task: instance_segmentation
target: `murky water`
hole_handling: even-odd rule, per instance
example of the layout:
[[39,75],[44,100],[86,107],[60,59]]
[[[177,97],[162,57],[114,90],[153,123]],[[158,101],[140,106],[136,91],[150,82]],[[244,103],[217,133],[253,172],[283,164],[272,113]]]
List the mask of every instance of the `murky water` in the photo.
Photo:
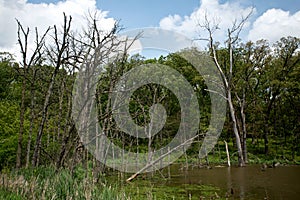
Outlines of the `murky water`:
[[170,186],[176,186],[188,184],[204,184],[214,186],[220,188],[223,193],[227,193],[231,198],[238,199],[300,199],[300,166],[281,166],[274,168],[269,168],[262,170],[260,165],[248,166],[243,168],[233,167],[214,167],[211,169],[194,167],[194,168],[191,167],[187,170],[182,170],[180,165],[175,165],[171,167],[171,179],[167,184]]

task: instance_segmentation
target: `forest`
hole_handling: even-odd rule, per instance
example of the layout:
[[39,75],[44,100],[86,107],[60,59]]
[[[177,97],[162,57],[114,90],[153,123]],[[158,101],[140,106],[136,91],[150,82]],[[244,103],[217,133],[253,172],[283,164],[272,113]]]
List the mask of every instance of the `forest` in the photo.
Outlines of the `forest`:
[[[179,101],[169,88],[154,83],[145,85],[134,91],[129,100],[129,113],[134,123],[142,127],[146,125],[153,119],[149,113],[152,105],[158,103],[164,107],[167,117],[162,130],[152,137],[144,138],[136,138],[127,134],[121,130],[113,116],[112,92],[120,78],[129,71],[141,65],[168,66],[180,73],[192,87],[196,95],[200,113],[200,121],[196,136],[189,147],[175,163],[187,168],[192,167],[207,168],[213,166],[235,166],[246,167],[258,164],[265,168],[283,165],[300,165],[300,159],[300,50],[300,39],[295,37],[284,37],[272,45],[267,40],[251,41],[241,41],[237,36],[245,21],[234,25],[228,32],[227,42],[223,45],[213,38],[213,27],[208,23],[204,27],[209,34],[207,51],[197,52],[206,56],[201,59],[208,59],[217,67],[225,92],[223,97],[227,105],[224,126],[216,144],[210,152],[200,157],[201,145],[208,129],[211,115],[211,95],[204,80],[191,63],[181,56],[182,52],[193,54],[194,49],[187,49],[156,58],[146,58],[139,54],[129,55],[128,50],[132,44],[141,34],[132,40],[116,37],[122,29],[118,22],[109,32],[104,32],[97,23],[97,18],[88,17],[86,29],[82,35],[72,32],[73,17],[64,15],[62,25],[50,27],[43,33],[23,26],[21,22],[16,21],[18,42],[22,60],[16,60],[15,56],[8,52],[0,52],[0,199],[156,199],[148,193],[142,194],[149,185],[140,188],[140,194],[136,194],[135,183],[144,180],[154,180],[173,175],[164,168],[151,172],[142,169],[136,173],[124,173],[107,166],[98,160],[85,146],[86,140],[81,138],[77,130],[76,121],[72,115],[74,100],[74,86],[78,74],[82,72],[80,66],[85,65],[86,69],[95,62],[102,67],[97,82],[94,96],[97,109],[97,118],[103,134],[117,146],[128,151],[148,154],[151,160],[151,152],[165,146],[175,137],[180,125],[182,112]],[[121,48],[123,51],[110,60],[109,55]],[[35,38],[34,44],[30,44],[30,36]],[[203,192],[202,196],[216,195]],[[202,187],[203,191],[212,189]],[[158,199],[163,199],[156,194]],[[222,197],[213,196],[217,199]],[[149,167],[154,164],[150,162]]]

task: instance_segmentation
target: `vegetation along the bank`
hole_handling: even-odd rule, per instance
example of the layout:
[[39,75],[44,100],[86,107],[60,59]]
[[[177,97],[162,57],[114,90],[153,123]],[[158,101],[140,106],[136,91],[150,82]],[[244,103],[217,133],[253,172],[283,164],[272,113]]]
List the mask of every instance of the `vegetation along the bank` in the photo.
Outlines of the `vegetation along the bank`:
[[[121,148],[138,153],[151,152],[168,144],[176,134],[181,122],[181,109],[177,98],[168,88],[157,84],[148,84],[141,87],[132,94],[129,105],[129,111],[134,122],[142,127],[150,122],[149,110],[153,104],[159,103],[165,107],[167,116],[166,123],[161,131],[151,138],[134,138],[121,131],[112,116],[111,93],[119,78],[130,70],[143,64],[166,65],[180,72],[190,84],[197,96],[201,114],[198,134],[190,148],[176,161],[188,166],[229,165],[244,166],[248,164],[262,164],[271,167],[286,164],[300,164],[300,148],[299,143],[300,135],[300,39],[295,37],[284,37],[272,45],[265,40],[244,42],[237,39],[245,21],[241,22],[228,31],[228,37],[224,46],[214,40],[212,33],[214,28],[208,24],[202,27],[209,32],[209,49],[200,53],[207,55],[216,66],[224,84],[225,98],[228,105],[225,124],[218,142],[210,153],[202,159],[198,157],[201,145],[210,121],[211,111],[211,98],[204,79],[191,64],[181,56],[179,52],[151,59],[138,55],[129,56],[127,50],[135,39],[127,40],[116,36],[121,27],[117,23],[110,32],[104,32],[97,23],[97,19],[92,18],[87,20],[85,35],[73,33],[71,28],[73,23],[72,17],[64,15],[62,28],[58,26],[51,27],[43,33],[39,33],[22,26],[21,22],[17,21],[18,30],[17,34],[22,58],[19,62],[9,52],[1,52],[0,58],[0,199],[171,199],[175,197],[185,199],[191,194],[187,191],[197,190],[201,192],[200,196],[210,198],[222,198],[226,196],[216,187],[204,185],[186,186],[185,189],[173,187],[166,188],[162,191],[147,181],[148,173],[129,183],[125,181],[131,175],[116,172],[95,159],[85,147],[77,132],[72,115],[72,98],[74,81],[82,66],[95,62],[103,66],[98,82],[95,96],[97,105],[99,123],[105,135]],[[122,46],[122,53],[114,57],[113,62],[107,62],[110,53],[119,50]],[[33,49],[29,49],[29,38],[32,34],[36,39]],[[158,171],[150,177],[160,176],[162,172]],[[196,49],[185,49],[181,51],[192,52]],[[226,144],[228,149],[228,156],[226,152]]]

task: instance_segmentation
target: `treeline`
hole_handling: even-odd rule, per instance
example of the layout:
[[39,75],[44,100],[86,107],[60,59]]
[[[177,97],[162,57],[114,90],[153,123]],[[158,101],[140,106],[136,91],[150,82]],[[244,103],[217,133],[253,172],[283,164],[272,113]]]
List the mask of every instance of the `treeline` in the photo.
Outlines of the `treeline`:
[[[164,128],[157,134],[149,139],[138,139],[128,135],[120,130],[112,116],[111,94],[118,80],[128,71],[143,64],[166,65],[176,70],[185,77],[192,87],[197,96],[201,114],[198,133],[199,137],[189,153],[198,154],[203,137],[208,128],[211,109],[209,92],[203,78],[189,62],[176,53],[171,54],[155,59],[147,59],[139,55],[129,56],[127,51],[133,41],[116,37],[120,27],[116,23],[111,31],[105,32],[98,27],[97,18],[89,18],[87,27],[82,36],[71,31],[72,21],[71,17],[64,16],[63,28],[51,27],[42,35],[25,28],[18,21],[18,41],[22,57],[22,62],[16,62],[10,53],[1,53],[0,72],[0,170],[43,165],[54,165],[58,169],[62,167],[72,168],[80,163],[84,166],[91,160],[96,170],[102,170],[106,169],[92,157],[85,148],[77,132],[72,113],[73,86],[77,74],[82,70],[81,65],[86,71],[91,63],[95,62],[103,67],[99,79],[95,96],[98,110],[98,118],[104,134],[120,147],[135,152],[151,152],[164,146],[170,142],[177,132],[181,118],[181,109],[177,98],[169,89],[157,84],[148,84],[135,91],[130,100],[129,111],[134,122],[141,126],[148,124],[151,119],[149,112],[153,104],[159,103],[164,106],[168,117]],[[286,37],[271,45],[265,40],[244,43],[236,41],[225,47],[218,46],[212,39],[210,49],[207,53],[222,73],[226,95],[219,98],[224,98],[229,102],[228,114],[221,138],[227,141],[234,141],[232,152],[238,151],[240,165],[246,163],[248,154],[247,145],[251,145],[252,154],[264,154],[273,157],[279,155],[291,160],[299,159],[300,107],[300,55],[299,51],[300,39],[293,37]],[[36,39],[33,51],[28,48],[30,34],[34,35]],[[109,59],[111,53],[120,50],[122,46],[122,53],[115,56],[113,62]],[[259,145],[263,140],[263,149]]]

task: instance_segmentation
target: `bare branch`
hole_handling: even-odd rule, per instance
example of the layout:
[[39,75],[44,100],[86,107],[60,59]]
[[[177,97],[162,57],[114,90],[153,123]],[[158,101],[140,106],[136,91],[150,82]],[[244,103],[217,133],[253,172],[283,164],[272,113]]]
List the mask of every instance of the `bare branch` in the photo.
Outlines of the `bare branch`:
[[222,94],[218,92],[213,90],[206,89],[204,90],[212,93],[214,93],[220,96],[226,100],[228,100],[228,98]]

